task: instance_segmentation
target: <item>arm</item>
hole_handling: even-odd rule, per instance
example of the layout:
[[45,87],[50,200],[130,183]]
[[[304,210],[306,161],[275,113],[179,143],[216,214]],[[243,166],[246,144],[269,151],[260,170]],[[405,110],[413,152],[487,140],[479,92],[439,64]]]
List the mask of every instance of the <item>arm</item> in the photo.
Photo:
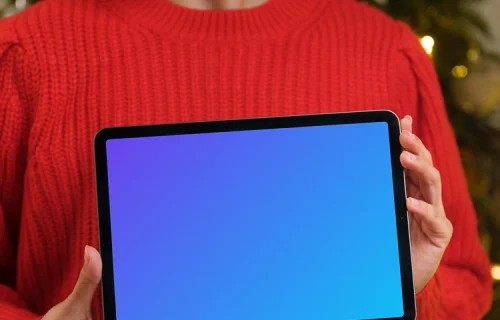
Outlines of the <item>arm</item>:
[[16,276],[21,278],[22,274],[16,274],[17,269],[16,252],[21,220],[25,169],[28,156],[27,151],[29,134],[34,111],[34,106],[30,103],[36,100],[36,96],[30,96],[31,92],[36,91],[29,87],[36,81],[37,71],[33,72],[33,66],[27,61],[26,53],[18,39],[13,26],[14,18],[10,18],[1,21],[0,26],[0,320],[64,320],[91,319],[91,304],[96,290],[100,281],[102,270],[102,264],[100,256],[96,249],[89,247],[85,247],[85,262],[73,291],[66,299],[49,310],[43,317],[30,311],[29,306],[20,294],[16,290]]
[[393,63],[392,74],[395,84],[393,93],[401,110],[406,110],[414,117],[416,126],[415,131],[432,154],[435,166],[441,173],[444,206],[448,219],[452,222],[454,231],[452,238],[436,273],[423,290],[417,294],[418,319],[480,319],[491,306],[492,286],[489,261],[481,245],[477,230],[477,222],[474,209],[469,195],[457,145],[446,113],[440,88],[432,62],[421,46],[417,38],[407,26],[402,26],[402,40]]
[[15,37],[15,33],[10,28],[8,23],[0,25],[0,319],[19,320],[29,320],[40,318],[29,310],[23,298],[15,290],[16,268],[16,245],[20,224],[22,201],[24,168],[26,162],[27,134],[29,130],[29,115],[27,111],[27,101],[22,92],[24,83],[20,78],[25,70],[24,54]]

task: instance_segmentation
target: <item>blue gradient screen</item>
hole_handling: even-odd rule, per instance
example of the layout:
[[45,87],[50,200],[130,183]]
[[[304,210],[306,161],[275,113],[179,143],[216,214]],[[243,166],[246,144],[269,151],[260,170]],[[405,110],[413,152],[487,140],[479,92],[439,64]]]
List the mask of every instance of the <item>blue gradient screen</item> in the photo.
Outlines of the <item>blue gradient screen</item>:
[[118,320],[156,319],[187,320],[348,320],[402,317],[403,307],[388,127],[385,122],[180,135],[156,137],[113,139],[107,141],[107,152],[116,311]]

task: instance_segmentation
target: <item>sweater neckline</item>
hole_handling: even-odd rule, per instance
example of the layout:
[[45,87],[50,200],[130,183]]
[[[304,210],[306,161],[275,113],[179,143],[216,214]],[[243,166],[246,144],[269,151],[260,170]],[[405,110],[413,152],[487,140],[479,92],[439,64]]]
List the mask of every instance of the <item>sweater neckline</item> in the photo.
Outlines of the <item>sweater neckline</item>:
[[201,40],[245,40],[251,38],[269,38],[284,35],[310,21],[318,13],[322,11],[322,5],[329,1],[317,0],[271,0],[257,7],[237,10],[200,10],[184,7],[167,0],[103,0],[107,7],[118,15],[128,23],[143,26],[157,33],[167,36],[178,38],[187,38]]

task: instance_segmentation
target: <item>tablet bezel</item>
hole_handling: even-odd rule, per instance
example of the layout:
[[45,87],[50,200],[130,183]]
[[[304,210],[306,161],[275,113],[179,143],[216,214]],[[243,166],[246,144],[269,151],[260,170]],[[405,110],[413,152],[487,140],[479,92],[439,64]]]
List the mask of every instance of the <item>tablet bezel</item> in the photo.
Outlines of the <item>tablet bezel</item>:
[[97,195],[99,235],[100,250],[103,262],[102,279],[102,294],[103,310],[106,320],[116,320],[116,308],[115,301],[110,214],[106,144],[107,140],[116,139],[206,133],[271,129],[316,126],[380,122],[387,122],[389,130],[390,148],[396,214],[400,269],[402,288],[404,315],[398,318],[382,318],[365,320],[414,320],[416,316],[416,307],[412,273],[410,244],[406,198],[404,170],[400,162],[400,156],[402,149],[399,141],[400,131],[399,119],[394,112],[386,110],[306,115],[213,121],[121,127],[106,128],[99,131],[95,137],[94,143]]

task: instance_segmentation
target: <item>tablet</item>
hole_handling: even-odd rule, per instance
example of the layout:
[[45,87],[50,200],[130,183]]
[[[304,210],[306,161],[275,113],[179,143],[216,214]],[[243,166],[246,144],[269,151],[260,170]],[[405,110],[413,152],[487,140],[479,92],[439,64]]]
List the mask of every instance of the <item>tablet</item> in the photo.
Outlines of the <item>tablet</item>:
[[100,246],[103,262],[103,306],[106,320],[165,319],[170,320],[334,320],[385,319],[415,319],[415,306],[405,194],[404,171],[400,164],[399,121],[394,113],[387,111],[312,115],[112,128],[106,128],[98,133],[95,140]]

